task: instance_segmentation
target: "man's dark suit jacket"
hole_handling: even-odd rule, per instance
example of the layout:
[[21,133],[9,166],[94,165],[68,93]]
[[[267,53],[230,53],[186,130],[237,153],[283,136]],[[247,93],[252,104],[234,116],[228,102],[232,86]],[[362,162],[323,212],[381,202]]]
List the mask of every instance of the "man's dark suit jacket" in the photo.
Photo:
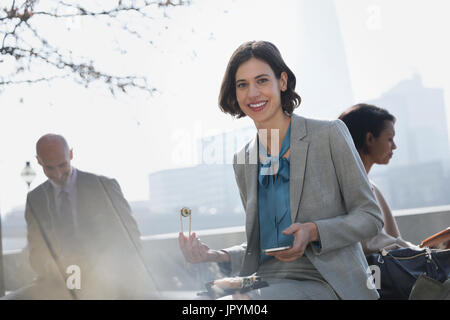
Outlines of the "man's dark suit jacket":
[[140,233],[136,223],[131,214],[131,210],[121,191],[120,187],[116,180],[77,170],[77,178],[76,182],[77,194],[76,210],[78,223],[76,239],[65,239],[69,241],[75,241],[76,251],[67,250],[57,238],[54,225],[56,212],[53,186],[48,180],[34,189],[28,194],[25,214],[28,232],[27,236],[30,262],[39,279],[58,279],[65,282],[70,274],[66,273],[68,265],[78,265],[81,270],[81,290],[74,290],[77,297],[98,299],[135,298],[144,298],[153,293],[154,288],[141,255]]

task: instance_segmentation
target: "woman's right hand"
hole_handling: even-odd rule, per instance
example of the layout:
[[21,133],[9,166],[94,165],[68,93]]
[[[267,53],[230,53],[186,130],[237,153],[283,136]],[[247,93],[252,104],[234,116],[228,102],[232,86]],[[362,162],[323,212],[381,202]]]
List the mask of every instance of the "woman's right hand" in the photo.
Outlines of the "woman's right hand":
[[189,237],[185,237],[184,233],[180,232],[178,237],[179,243],[180,248],[187,262],[192,263],[200,263],[204,262],[213,261],[213,251],[208,246],[201,242],[199,238],[198,239],[194,231]]

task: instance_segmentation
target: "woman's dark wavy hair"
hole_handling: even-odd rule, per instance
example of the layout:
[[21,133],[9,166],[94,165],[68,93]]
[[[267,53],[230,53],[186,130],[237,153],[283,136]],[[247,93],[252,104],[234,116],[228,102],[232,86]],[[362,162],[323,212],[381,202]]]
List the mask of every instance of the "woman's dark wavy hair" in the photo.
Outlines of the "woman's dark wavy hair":
[[349,130],[355,144],[356,149],[366,154],[369,152],[366,143],[366,136],[369,131],[375,138],[379,137],[380,133],[386,126],[385,122],[386,120],[394,122],[396,121],[395,117],[386,110],[369,104],[356,104],[345,111],[337,118],[344,122]]
[[240,108],[236,96],[236,87],[235,78],[237,70],[241,64],[253,58],[259,59],[269,64],[277,79],[281,79],[281,73],[286,72],[288,77],[287,86],[287,90],[281,92],[281,103],[283,111],[289,115],[293,113],[294,109],[300,105],[301,101],[301,97],[295,92],[296,78],[294,74],[288,67],[283,60],[279,51],[272,43],[265,41],[250,41],[239,46],[232,55],[227,66],[222,82],[219,97],[219,106],[222,111],[238,118],[244,117],[245,115]]

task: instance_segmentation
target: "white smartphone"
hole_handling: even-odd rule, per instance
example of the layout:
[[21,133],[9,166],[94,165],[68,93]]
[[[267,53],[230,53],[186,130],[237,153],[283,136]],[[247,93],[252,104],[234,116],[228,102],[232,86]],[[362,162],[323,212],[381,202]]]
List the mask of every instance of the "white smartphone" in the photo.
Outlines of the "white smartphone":
[[263,250],[264,253],[270,253],[277,252],[289,249],[292,247],[290,246],[284,246],[282,247],[266,249]]

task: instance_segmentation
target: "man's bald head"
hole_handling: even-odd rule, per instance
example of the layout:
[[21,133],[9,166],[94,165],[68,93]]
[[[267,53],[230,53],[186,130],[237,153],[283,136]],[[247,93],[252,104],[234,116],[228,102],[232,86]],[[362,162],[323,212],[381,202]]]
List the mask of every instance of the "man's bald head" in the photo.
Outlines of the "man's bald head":
[[64,186],[68,179],[72,171],[70,163],[73,157],[72,151],[69,147],[67,142],[63,136],[54,134],[46,134],[39,139],[36,144],[36,157],[39,163],[43,168],[45,175],[56,184],[60,186]]
[[55,134],[46,134],[39,139],[36,144],[36,153],[38,157],[41,153],[45,153],[52,150],[53,149],[62,149],[66,152],[68,153],[70,152],[68,144],[66,140],[63,136]]

